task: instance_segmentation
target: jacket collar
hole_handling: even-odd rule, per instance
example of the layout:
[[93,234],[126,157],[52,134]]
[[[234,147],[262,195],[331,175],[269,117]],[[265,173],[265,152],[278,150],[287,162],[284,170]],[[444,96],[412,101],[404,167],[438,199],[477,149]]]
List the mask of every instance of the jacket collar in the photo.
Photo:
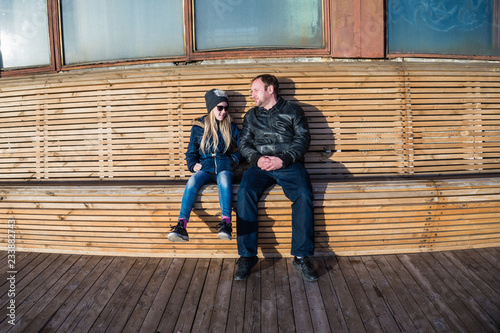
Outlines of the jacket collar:
[[261,107],[257,107],[256,114],[257,116],[261,114],[263,112],[272,113],[280,110],[283,105],[286,101],[280,96],[279,95],[276,103],[271,109],[267,110],[265,108]]
[[195,119],[192,121],[192,125],[202,127],[200,128],[204,128],[204,120],[206,116],[203,116],[203,117]]
[[[204,128],[205,124],[205,118],[208,116],[206,115],[200,118],[198,118],[192,121],[192,125],[194,125],[198,126],[202,128]],[[216,119],[217,123],[221,123],[217,120]]]

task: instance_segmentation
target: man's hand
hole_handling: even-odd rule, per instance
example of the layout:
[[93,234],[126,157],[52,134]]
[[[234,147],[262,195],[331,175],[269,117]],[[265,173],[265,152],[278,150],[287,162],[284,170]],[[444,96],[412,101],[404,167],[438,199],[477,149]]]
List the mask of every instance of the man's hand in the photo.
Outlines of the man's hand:
[[261,169],[265,171],[271,171],[279,169],[283,167],[283,162],[279,157],[273,156],[263,156],[257,161],[257,166]]

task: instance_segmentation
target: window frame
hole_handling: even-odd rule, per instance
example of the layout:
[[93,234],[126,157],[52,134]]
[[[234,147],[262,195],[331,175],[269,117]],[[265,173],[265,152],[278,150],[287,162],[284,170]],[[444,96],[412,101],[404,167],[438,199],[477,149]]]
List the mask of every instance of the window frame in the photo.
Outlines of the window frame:
[[58,56],[60,47],[57,47],[56,38],[59,34],[59,21],[57,4],[58,0],[47,0],[48,29],[49,41],[49,53],[50,64],[48,65],[7,69],[0,69],[0,77],[21,76],[26,75],[50,73],[56,72],[61,70],[60,64],[60,56]]
[[[387,17],[388,15],[388,0],[384,0],[385,4],[385,39],[386,43],[385,50],[385,55],[387,59],[406,58],[430,58],[441,59],[474,60],[496,61],[500,60],[500,56],[474,55],[445,54],[431,53],[422,53],[414,52],[416,53],[406,52],[389,52],[389,21]],[[496,5],[500,10],[500,0],[494,0]]]
[[[500,60],[499,56],[477,56],[434,54],[400,53],[388,53],[388,43],[387,0],[322,0],[323,10],[323,22],[324,48],[248,48],[214,51],[194,51],[194,0],[183,0],[185,51],[183,56],[96,62],[81,64],[63,65],[60,5],[60,0],[46,0],[48,13],[50,53],[50,65],[26,68],[0,69],[0,77],[18,76],[58,72],[67,70],[161,63],[186,63],[207,60],[233,59],[271,58],[280,57],[285,58],[306,57],[347,58],[390,59],[406,57],[487,60]],[[363,35],[369,35],[373,27],[373,22],[380,25],[382,32],[370,42],[363,40]],[[352,18],[348,33],[339,30],[344,24],[343,20],[339,19],[339,11]],[[347,50],[335,46],[338,41],[352,45],[351,49]]]
[[124,60],[95,62],[80,64],[64,65],[62,45],[60,5],[60,0],[47,0],[48,19],[49,25],[50,61],[50,65],[39,67],[4,69],[0,70],[0,77],[17,76],[44,73],[52,73],[64,70],[69,70],[89,68],[110,67],[124,65],[135,65],[157,63],[177,63],[199,61],[204,60],[245,58],[278,57],[317,56],[330,56],[331,52],[330,47],[331,43],[330,30],[330,0],[322,0],[323,8],[323,24],[324,44],[324,48],[317,48],[305,49],[299,48],[295,49],[273,48],[255,48],[213,51],[194,51],[194,29],[193,25],[194,5],[194,0],[184,0],[183,12],[185,25],[185,55],[172,57]]
[[331,52],[330,45],[331,45],[330,30],[330,0],[322,0],[323,24],[323,48],[274,48],[270,47],[262,48],[254,47],[229,49],[210,51],[195,51],[194,34],[194,0],[188,0],[189,6],[189,12],[187,13],[189,18],[189,39],[188,55],[189,61],[211,60],[218,59],[233,59],[279,57],[313,56],[330,56]]

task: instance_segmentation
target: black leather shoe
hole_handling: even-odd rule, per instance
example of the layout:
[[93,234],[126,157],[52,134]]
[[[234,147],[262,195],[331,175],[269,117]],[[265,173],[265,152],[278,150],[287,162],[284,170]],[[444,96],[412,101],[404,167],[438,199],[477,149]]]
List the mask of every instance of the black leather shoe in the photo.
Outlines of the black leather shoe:
[[250,276],[252,267],[256,265],[258,261],[258,257],[256,256],[252,256],[254,257],[240,257],[237,262],[237,268],[235,274],[235,280],[244,280]]
[[312,263],[312,262],[309,257],[299,258],[295,257],[293,261],[293,264],[302,275],[305,280],[310,281],[316,281],[318,280],[318,276],[317,272]]

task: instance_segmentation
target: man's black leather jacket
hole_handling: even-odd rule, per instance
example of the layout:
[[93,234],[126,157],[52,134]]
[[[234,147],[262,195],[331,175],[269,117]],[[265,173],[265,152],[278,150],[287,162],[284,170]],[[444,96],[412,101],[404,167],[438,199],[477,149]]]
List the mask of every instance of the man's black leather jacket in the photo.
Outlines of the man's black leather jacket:
[[243,127],[240,138],[239,149],[243,157],[253,165],[256,165],[259,158],[266,155],[280,157],[286,167],[296,162],[303,161],[303,157],[310,145],[310,134],[307,119],[301,107],[279,97],[277,102],[269,111],[259,107],[254,107],[245,114]]

